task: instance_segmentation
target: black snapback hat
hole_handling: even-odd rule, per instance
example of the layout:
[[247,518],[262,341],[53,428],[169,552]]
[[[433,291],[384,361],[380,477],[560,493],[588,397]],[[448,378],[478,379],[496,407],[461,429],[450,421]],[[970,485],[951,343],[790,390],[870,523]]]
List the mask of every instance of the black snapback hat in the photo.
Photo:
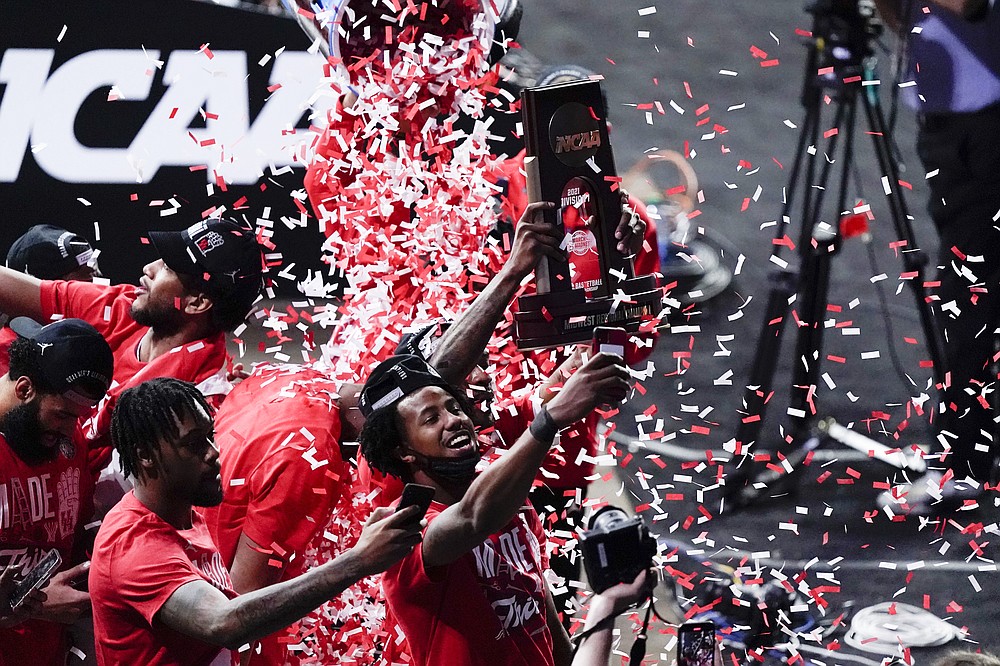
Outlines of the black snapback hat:
[[406,354],[419,356],[425,360],[429,361],[439,345],[442,335],[451,325],[451,321],[442,319],[412,332],[404,333],[394,353],[398,355]]
[[211,219],[199,222],[182,231],[154,231],[149,233],[150,240],[167,266],[176,272],[198,277],[204,285],[206,293],[214,297],[235,298],[249,307],[261,292],[264,261],[262,249],[251,230],[232,220],[220,219]]
[[17,317],[10,322],[10,328],[21,337],[33,341],[39,350],[40,369],[43,375],[56,392],[78,404],[92,406],[103,398],[111,384],[114,366],[113,353],[103,336],[91,325],[80,319],[63,319],[43,326],[29,317]]
[[409,395],[427,386],[438,386],[453,394],[457,390],[441,377],[439,373],[420,356],[408,354],[394,355],[380,363],[373,371],[363,387],[359,400],[359,408],[362,414],[367,417],[375,411],[392,405]]
[[32,227],[15,241],[9,249],[6,260],[7,267],[46,280],[60,279],[67,274],[89,263],[94,256],[94,250],[87,239],[65,229],[50,224],[40,224]]

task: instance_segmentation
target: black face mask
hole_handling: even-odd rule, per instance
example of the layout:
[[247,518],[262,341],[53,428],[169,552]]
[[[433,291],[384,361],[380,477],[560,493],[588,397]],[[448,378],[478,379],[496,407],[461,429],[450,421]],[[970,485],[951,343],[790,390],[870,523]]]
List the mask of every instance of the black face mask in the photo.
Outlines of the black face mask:
[[476,448],[460,458],[426,456],[412,451],[421,467],[432,477],[446,481],[470,481],[475,475],[475,469],[481,457],[480,451]]

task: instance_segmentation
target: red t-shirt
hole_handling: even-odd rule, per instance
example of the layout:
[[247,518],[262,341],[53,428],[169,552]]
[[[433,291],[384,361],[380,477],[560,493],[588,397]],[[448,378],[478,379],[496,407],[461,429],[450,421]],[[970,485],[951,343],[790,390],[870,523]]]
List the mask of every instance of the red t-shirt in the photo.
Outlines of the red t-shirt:
[[[33,466],[26,465],[11,449],[0,434],[0,570],[12,565],[25,574],[52,548],[57,548],[63,557],[63,569],[73,566],[73,545],[82,521],[91,517],[94,481],[87,468],[87,452],[82,435],[78,432],[73,444],[61,450],[54,460]],[[0,664],[11,666],[22,664],[62,664],[65,658],[64,625],[38,620],[29,620],[14,627],[0,630]]]
[[[250,377],[238,384],[223,404],[215,418],[216,442],[220,450],[224,499],[220,506],[200,509],[226,566],[231,569],[242,533],[269,551],[270,558],[285,565],[282,580],[293,578],[305,571],[303,554],[310,542],[328,523],[334,505],[349,488],[350,471],[340,456],[339,441],[341,425],[334,383],[325,375],[306,366],[258,366]],[[251,656],[250,664],[278,664],[294,658],[287,650],[289,631],[283,630],[261,640],[261,657]]]
[[[544,537],[538,517],[531,505],[525,505],[505,527],[451,564],[427,570],[424,565],[421,546],[384,573],[382,583],[388,606],[407,638],[414,664],[446,664],[450,666],[553,665],[553,644],[546,620],[544,571],[547,561],[540,545]],[[426,514],[429,525],[447,507],[434,501]]]
[[224,333],[177,347],[149,362],[138,360],[138,344],[149,329],[135,322],[129,313],[137,287],[130,285],[109,286],[77,281],[42,281],[41,298],[43,314],[47,321],[54,315],[83,319],[96,328],[106,339],[114,354],[114,381],[107,400],[101,403],[87,434],[92,443],[92,462],[99,470],[110,460],[111,444],[108,436],[113,407],[117,396],[126,389],[153,378],[172,377],[196,384],[205,396],[218,402],[232,387],[226,377],[227,352]]
[[205,580],[231,598],[236,597],[229,574],[202,518],[192,510],[192,528],[185,530],[177,530],[143,505],[130,491],[105,517],[97,536],[89,578],[89,586],[94,612],[94,629],[98,664],[187,665],[210,664],[222,649],[172,630],[158,621],[155,616],[175,591],[188,582]]

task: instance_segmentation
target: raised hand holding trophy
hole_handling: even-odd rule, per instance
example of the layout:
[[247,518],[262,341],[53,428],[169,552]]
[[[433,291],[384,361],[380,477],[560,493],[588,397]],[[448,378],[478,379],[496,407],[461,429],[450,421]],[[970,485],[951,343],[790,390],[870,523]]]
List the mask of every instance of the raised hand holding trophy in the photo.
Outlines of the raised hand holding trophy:
[[655,317],[660,311],[660,296],[655,275],[635,276],[632,260],[618,252],[614,235],[621,213],[621,197],[613,186],[618,182],[607,131],[606,110],[599,82],[584,80],[522,90],[522,103],[527,155],[525,162],[529,201],[556,201],[557,208],[544,211],[546,221],[563,227],[566,263],[543,258],[536,270],[536,293],[518,298],[514,318],[518,349],[532,349],[560,346],[589,340],[596,326],[614,325],[635,331],[643,320]]

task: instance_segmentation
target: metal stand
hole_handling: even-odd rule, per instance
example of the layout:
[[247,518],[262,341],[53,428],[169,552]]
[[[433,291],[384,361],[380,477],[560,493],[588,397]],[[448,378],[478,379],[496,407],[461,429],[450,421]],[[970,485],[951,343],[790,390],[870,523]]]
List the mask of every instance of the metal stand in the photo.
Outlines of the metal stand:
[[[912,287],[936,382],[940,387],[944,376],[942,347],[924,291],[923,271],[928,259],[917,247],[899,183],[899,169],[891,151],[891,142],[877,97],[863,88],[860,56],[854,70],[835,69],[834,78],[817,79],[819,48],[810,49],[802,98],[806,111],[776,233],[773,261],[779,268],[770,275],[771,287],[764,320],[744,400],[746,414],[737,430],[737,452],[746,455],[737,471],[727,476],[725,488],[730,508],[743,508],[764,496],[794,489],[802,461],[827,438],[834,439],[898,467],[923,471],[923,461],[896,454],[885,455],[889,448],[817,415],[815,391],[819,378],[832,260],[842,245],[838,219],[847,208],[847,183],[854,150],[854,130],[859,102],[867,119],[869,132],[881,171],[897,238],[906,241],[902,259]],[[750,461],[746,447],[757,442],[772,392],[773,379],[793,294],[797,295],[795,317],[797,325],[790,409],[790,443],[783,442],[777,452],[779,462],[761,469]],[[818,143],[821,127],[837,129],[825,131],[827,156],[817,174],[817,158],[808,159],[805,169],[806,188],[802,205],[802,226],[797,246],[800,258],[798,270],[789,269],[780,256],[783,245],[787,245],[786,229],[806,154]],[[821,222],[821,211],[833,167],[839,166],[836,223]],[[821,124],[825,83],[836,86],[829,94],[835,99],[833,124]]]

